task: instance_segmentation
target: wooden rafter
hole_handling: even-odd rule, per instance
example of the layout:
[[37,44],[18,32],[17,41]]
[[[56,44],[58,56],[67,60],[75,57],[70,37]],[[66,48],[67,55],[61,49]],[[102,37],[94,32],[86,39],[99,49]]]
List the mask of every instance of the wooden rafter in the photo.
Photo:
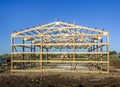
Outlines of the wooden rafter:
[[[47,71],[47,69],[44,69],[44,65],[47,64],[51,63],[51,64],[55,63],[60,64],[70,64],[72,69],[75,71],[77,65],[81,64],[96,65],[98,68],[100,65],[100,69],[99,72],[103,72],[104,73],[103,69],[103,65],[106,65],[106,71],[108,74],[109,70],[109,32],[108,32],[104,30],[99,30],[99,29],[82,26],[59,21],[56,21],[51,23],[45,24],[35,27],[24,30],[22,30],[18,32],[14,32],[11,36],[11,72],[23,72],[23,71],[27,72],[25,69],[24,71],[25,65],[26,64],[32,66],[34,62],[34,68],[36,64],[39,65],[39,71],[35,70],[35,72]],[[14,67],[14,63],[16,66],[17,62],[20,67],[22,63],[24,68],[20,68],[23,70],[15,70]],[[15,40],[13,39],[17,39],[20,38],[22,39],[22,43],[15,43]],[[22,48],[22,51],[18,51],[20,50],[16,48]],[[82,58],[79,56],[83,56],[84,54],[85,58]],[[32,70],[27,70],[31,72],[33,72]],[[104,40],[102,40],[106,38],[108,39]],[[72,72],[72,70],[68,70],[71,72]],[[18,55],[19,55],[19,57],[15,56]],[[50,60],[50,59],[54,59],[55,60]],[[81,60],[81,59],[85,59],[86,60]],[[86,72],[90,72],[92,71],[88,71]],[[54,58],[49,58],[52,57]],[[104,46],[104,50],[103,48]],[[54,57],[55,55],[55,59]]]

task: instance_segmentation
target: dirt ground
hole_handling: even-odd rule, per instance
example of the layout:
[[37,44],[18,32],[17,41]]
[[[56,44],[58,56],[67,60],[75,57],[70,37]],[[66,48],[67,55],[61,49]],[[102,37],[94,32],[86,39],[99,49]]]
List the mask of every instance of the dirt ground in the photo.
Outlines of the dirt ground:
[[108,74],[91,74],[75,73],[41,73],[43,74],[37,73],[26,73],[28,74],[22,73],[18,73],[12,74],[5,72],[7,73],[0,73],[0,87],[120,87],[120,61],[110,61],[110,73]]

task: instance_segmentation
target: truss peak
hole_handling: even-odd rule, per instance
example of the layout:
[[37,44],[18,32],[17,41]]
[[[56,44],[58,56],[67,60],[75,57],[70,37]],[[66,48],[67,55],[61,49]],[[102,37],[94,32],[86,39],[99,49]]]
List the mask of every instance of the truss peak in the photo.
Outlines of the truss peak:
[[20,32],[14,32],[11,36],[11,72],[71,72],[98,73],[109,73],[109,32],[97,29],[79,25],[64,22],[60,21],[57,21],[46,24],[24,30],[18,31]]
[[52,23],[45,24],[31,28],[17,32],[15,32],[11,35],[14,36],[27,35],[31,35],[29,34],[33,35],[42,34],[40,35],[45,34],[51,32],[53,29],[57,31],[56,32],[62,29],[62,30],[66,31],[65,30],[69,31],[73,31],[76,30],[76,33],[81,33],[90,32],[88,33],[92,32],[90,33],[94,32],[94,34],[99,33],[104,35],[108,35],[109,33],[106,31],[101,30],[94,28],[87,27],[79,25],[73,24],[68,23],[60,21],[56,21],[54,22],[50,22]]

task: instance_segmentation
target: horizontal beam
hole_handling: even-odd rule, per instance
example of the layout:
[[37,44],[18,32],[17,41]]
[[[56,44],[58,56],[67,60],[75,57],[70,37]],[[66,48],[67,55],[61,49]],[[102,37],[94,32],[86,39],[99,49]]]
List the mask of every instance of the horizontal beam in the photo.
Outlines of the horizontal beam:
[[71,72],[78,73],[76,72],[83,73],[109,73],[109,71],[94,71],[96,70],[92,71],[89,71],[85,70],[87,71],[83,70],[85,71],[81,70],[50,70],[44,69],[42,70],[11,70],[11,72],[22,72],[20,73],[25,72],[42,72],[40,73],[45,72]]
[[74,54],[72,53],[77,54],[109,54],[109,52],[11,52],[11,54],[41,54],[39,53],[46,54]]
[[[65,35],[61,34],[48,35],[39,34],[37,35],[32,35],[20,36],[14,36],[14,35],[11,37],[19,37],[23,38],[28,37],[26,38],[33,37],[37,37],[35,36],[40,37],[43,36],[41,37],[47,36],[51,36],[49,37],[55,36],[59,36],[64,37],[66,35],[64,34]],[[103,36],[103,34],[80,34],[82,33],[73,35],[67,34],[67,36],[65,37],[72,36]]]
[[40,60],[42,61],[38,60],[13,60],[10,62],[19,62],[17,63],[22,62],[45,62],[58,63],[109,63],[109,61],[69,61],[57,60]]
[[[22,47],[34,49],[35,48],[31,48],[30,45],[19,45],[19,47]],[[15,46],[17,46],[16,44]]]
[[[61,60],[74,59],[72,58],[68,58],[65,57],[61,58],[50,58],[48,59],[58,60],[56,59]],[[83,59],[87,60],[89,59],[85,57],[85,58],[73,58],[79,60],[82,59],[83,61]]]
[[42,43],[38,43],[34,44],[12,44],[12,46],[26,46],[37,45],[41,46],[40,45],[44,46],[47,45],[53,46],[60,45],[109,45],[109,43],[46,43],[40,44]]

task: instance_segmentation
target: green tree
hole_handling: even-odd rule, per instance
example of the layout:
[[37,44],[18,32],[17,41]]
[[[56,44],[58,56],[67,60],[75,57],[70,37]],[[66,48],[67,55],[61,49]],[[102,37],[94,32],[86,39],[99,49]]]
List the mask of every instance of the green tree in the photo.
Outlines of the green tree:
[[110,51],[110,55],[114,55],[118,53],[115,51]]

